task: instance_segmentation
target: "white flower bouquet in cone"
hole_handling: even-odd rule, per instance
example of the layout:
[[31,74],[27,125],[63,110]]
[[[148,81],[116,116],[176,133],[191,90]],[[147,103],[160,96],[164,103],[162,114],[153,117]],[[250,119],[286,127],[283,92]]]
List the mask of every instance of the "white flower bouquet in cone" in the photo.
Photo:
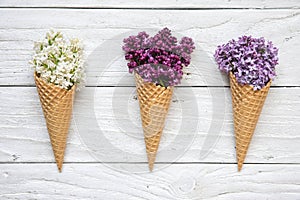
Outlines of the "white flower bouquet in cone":
[[30,64],[35,68],[34,77],[43,111],[57,166],[59,171],[61,172],[63,163],[66,144],[72,112],[75,91],[77,90],[84,81],[85,76],[83,62],[83,51],[82,46],[78,39],[66,40],[65,36],[62,33],[51,30],[42,41],[36,42],[34,48],[35,54],[30,62]]
[[164,28],[151,38],[146,32],[141,32],[136,36],[130,36],[124,39],[124,44],[123,49],[125,52],[125,59],[129,61],[128,65],[130,74],[134,72],[140,109],[141,118],[150,172],[151,170],[152,172],[165,122],[171,102],[174,86],[180,83],[183,75],[183,67],[190,65],[191,55],[195,47],[191,38],[183,37],[177,45],[177,39],[171,35],[171,31],[167,28]]
[[220,70],[229,74],[232,102],[234,122],[234,128],[236,144],[236,154],[239,172],[241,170],[253,135],[262,109],[270,87],[272,80],[275,76],[275,67],[278,63],[278,49],[273,46],[272,42],[266,42],[264,38],[254,38],[250,36],[244,36],[236,40],[232,40],[225,44],[218,47],[215,53],[215,58]]

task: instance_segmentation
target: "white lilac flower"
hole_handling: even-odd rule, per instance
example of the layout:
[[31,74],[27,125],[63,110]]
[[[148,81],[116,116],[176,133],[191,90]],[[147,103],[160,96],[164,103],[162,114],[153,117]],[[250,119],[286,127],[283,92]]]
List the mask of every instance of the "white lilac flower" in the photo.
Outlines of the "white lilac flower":
[[83,60],[83,46],[81,42],[77,39],[73,39],[67,40],[63,34],[59,32],[55,32],[51,30],[42,41],[35,42],[34,47],[35,54],[30,62],[29,62],[39,76],[45,81],[59,86],[62,88],[69,90],[74,84],[78,89],[85,81],[85,68]]

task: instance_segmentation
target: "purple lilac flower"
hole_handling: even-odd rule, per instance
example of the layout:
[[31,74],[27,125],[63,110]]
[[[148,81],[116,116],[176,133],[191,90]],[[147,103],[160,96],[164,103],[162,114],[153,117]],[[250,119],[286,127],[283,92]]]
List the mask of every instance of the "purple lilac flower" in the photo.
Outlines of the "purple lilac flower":
[[183,67],[187,67],[190,63],[191,58],[190,54],[192,53],[195,48],[194,43],[192,39],[187,37],[183,37],[177,45],[177,39],[171,35],[171,30],[164,28],[155,35],[156,36],[151,37],[145,32],[141,32],[136,36],[130,36],[123,40],[124,44],[122,48],[125,52],[125,59],[129,61],[128,66],[130,74],[135,71],[137,73],[147,82],[152,82],[165,87],[172,86],[179,84],[183,74]]
[[236,40],[232,40],[225,44],[218,46],[214,56],[219,68],[223,72],[228,73],[231,71],[235,76],[238,82],[242,85],[249,85],[253,86],[254,90],[259,90],[263,88],[266,84],[276,76],[275,67],[278,63],[278,50],[269,40],[267,43],[263,37],[259,38],[254,38],[250,36],[243,36]]

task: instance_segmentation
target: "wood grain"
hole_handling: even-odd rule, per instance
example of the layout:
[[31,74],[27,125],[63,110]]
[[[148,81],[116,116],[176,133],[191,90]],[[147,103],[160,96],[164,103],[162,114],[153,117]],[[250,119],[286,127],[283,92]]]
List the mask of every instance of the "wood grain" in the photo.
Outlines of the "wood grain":
[[[145,162],[146,158],[138,106],[134,87],[99,87],[97,88],[85,88],[77,93],[73,120],[69,136],[66,155],[66,162]],[[229,88],[176,88],[157,159],[158,162],[211,162],[216,163],[223,162],[236,163],[235,156],[231,104]],[[11,88],[1,87],[0,92],[0,101],[2,106],[0,112],[0,125],[1,133],[0,162],[53,162],[53,156],[45,124],[36,89],[29,87],[15,87]],[[245,163],[300,163],[300,154],[298,150],[298,145],[300,141],[299,131],[300,125],[300,97],[299,88],[272,88],[267,99],[254,136],[247,158]],[[181,111],[198,108],[198,112],[183,115]],[[191,123],[183,132],[180,127],[185,125],[187,120]],[[220,124],[220,129],[210,129],[213,123]],[[197,121],[198,129],[192,129],[193,122]],[[217,113],[218,118],[214,117],[214,111],[222,111],[223,107],[223,113]],[[212,139],[207,147],[207,138]],[[181,121],[183,116],[186,121]],[[202,151],[206,155],[200,155]],[[220,101],[215,100],[220,97]],[[94,112],[95,116],[90,114]]]
[[[25,2],[20,0],[1,0],[0,6],[0,199],[177,199],[300,199],[300,154],[299,150],[300,108],[299,50],[300,42],[300,4],[298,0],[277,1],[273,0],[215,0],[211,1],[185,0],[148,0],[144,1],[132,0],[88,0],[84,1],[56,0],[48,1],[34,0]],[[192,63],[189,67],[180,87],[176,88],[153,174],[149,174],[133,78],[127,71],[121,48],[123,38],[143,30],[156,31],[166,26],[173,30],[175,36],[187,35],[195,40],[197,48],[193,55]],[[59,174],[56,167],[45,123],[33,79],[33,72],[28,63],[32,53],[33,42],[41,39],[50,28],[63,31],[67,36],[81,38],[85,46],[87,61],[87,87],[76,94],[75,108],[69,135],[63,173]],[[245,34],[257,37],[263,36],[272,41],[280,49],[279,54],[280,63],[277,69],[278,76],[274,81],[260,118],[242,173],[237,173],[234,143],[231,101],[227,78],[219,72],[213,60],[213,54],[217,46]]]
[[70,7],[89,8],[154,8],[187,8],[191,9],[196,8],[254,8],[299,8],[300,6],[299,1],[295,0],[278,1],[274,0],[263,0],[265,1],[257,0],[248,1],[244,0],[204,0],[200,1],[194,0],[166,0],[162,1],[158,0],[146,0],[142,1],[136,0],[117,0],[113,1],[107,0],[87,0],[83,1],[75,0],[72,1],[68,0],[54,0],[50,1],[34,0],[27,2],[20,0],[2,0],[0,3],[0,7],[26,7],[30,8],[39,7],[52,7],[54,8],[59,7],[66,8]]
[[[0,85],[33,85],[32,72],[28,63],[32,54],[33,42],[42,38],[47,30],[52,27],[63,31],[71,37],[79,37],[84,41],[86,48],[88,71],[87,77],[89,85],[96,86],[100,78],[102,86],[115,86],[122,77],[127,74],[126,63],[122,57],[123,53],[121,49],[122,39],[130,34],[136,33],[147,28],[158,30],[166,26],[172,29],[175,33],[190,36],[196,41],[197,49],[193,55],[192,64],[187,71],[191,73],[189,81],[183,83],[182,86],[219,86],[228,85],[227,81],[222,81],[222,77],[213,60],[213,54],[217,45],[222,44],[233,38],[246,34],[250,34],[258,37],[263,36],[272,41],[280,49],[279,53],[280,63],[277,69],[278,76],[272,86],[300,86],[300,79],[293,74],[300,74],[298,48],[300,44],[300,29],[298,25],[300,21],[299,10],[195,10],[186,11],[182,10],[113,10],[59,9],[0,9],[2,20],[0,24]],[[122,83],[127,86],[133,86],[131,79]],[[198,20],[189,20],[193,18]]]
[[135,169],[146,168],[147,164],[112,164],[108,166],[100,164],[64,164],[63,173],[59,174],[56,170],[55,164],[5,164],[0,166],[1,176],[0,180],[1,198],[6,199],[73,199],[152,199],[216,199],[295,199],[299,199],[300,184],[300,165],[264,165],[260,164],[254,165],[251,164],[245,165],[243,171],[238,173],[234,164],[225,165],[189,164],[177,164],[171,165],[161,170],[151,173],[127,173],[123,171],[114,170],[116,165],[120,168],[131,168]]

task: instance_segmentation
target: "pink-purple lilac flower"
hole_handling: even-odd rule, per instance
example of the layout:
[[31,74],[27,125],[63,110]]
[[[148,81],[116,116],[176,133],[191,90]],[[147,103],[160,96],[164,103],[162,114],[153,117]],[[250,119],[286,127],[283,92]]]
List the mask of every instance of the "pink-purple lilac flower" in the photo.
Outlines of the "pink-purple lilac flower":
[[141,32],[136,36],[130,36],[124,39],[124,46],[122,47],[125,52],[125,59],[129,61],[128,66],[130,74],[135,71],[137,73],[147,82],[152,82],[165,87],[172,86],[179,84],[183,74],[183,67],[187,67],[190,63],[191,58],[190,54],[192,53],[195,48],[194,43],[192,39],[187,37],[183,37],[178,45],[177,38],[172,36],[171,32],[168,28],[164,28],[155,35],[156,36],[151,37],[145,32]]
[[259,38],[254,38],[250,36],[243,36],[236,40],[232,40],[225,44],[218,46],[214,56],[217,63],[221,71],[227,73],[232,72],[235,76],[238,82],[242,85],[249,85],[253,86],[254,90],[259,90],[263,88],[266,84],[276,76],[275,67],[278,63],[278,50],[269,40],[267,43],[263,37]]

